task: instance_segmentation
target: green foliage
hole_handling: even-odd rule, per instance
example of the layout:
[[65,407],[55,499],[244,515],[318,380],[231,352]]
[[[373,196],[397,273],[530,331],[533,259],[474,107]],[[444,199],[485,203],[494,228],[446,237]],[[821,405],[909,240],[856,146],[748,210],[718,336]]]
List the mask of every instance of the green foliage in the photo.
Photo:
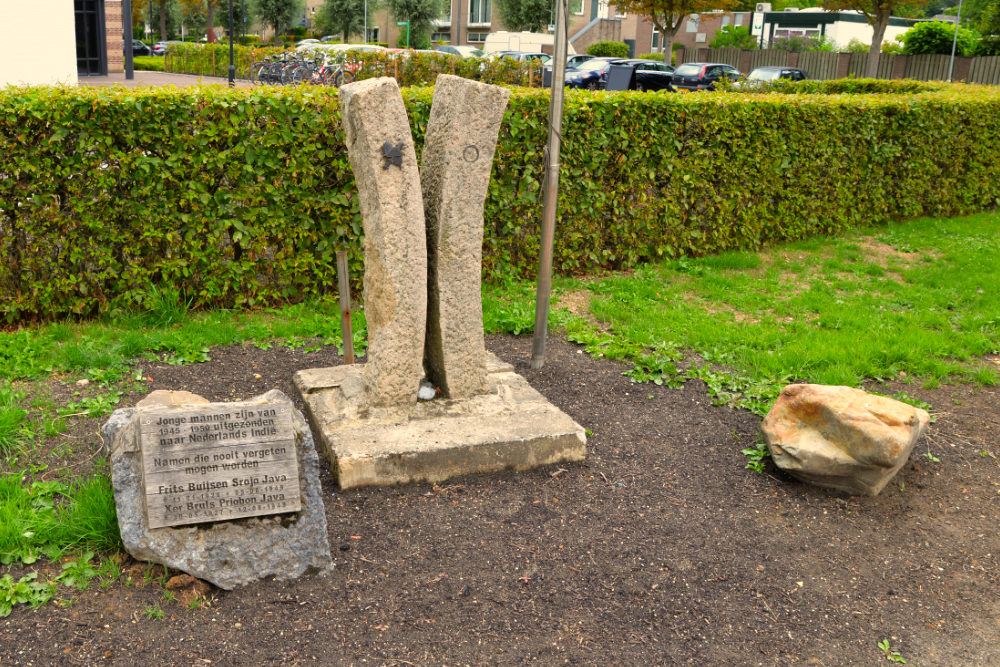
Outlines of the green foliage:
[[505,29],[514,32],[520,31],[541,32],[545,31],[548,25],[554,23],[553,8],[551,0],[494,0],[493,5],[498,14]]
[[87,551],[87,552],[62,564],[62,571],[55,579],[65,586],[74,587],[78,590],[83,591],[87,590],[91,580],[99,575],[98,571],[91,562],[94,556],[94,551]]
[[[0,180],[0,317],[12,322],[26,318],[148,312],[149,322],[165,323],[191,309],[297,302],[336,291],[335,251],[346,247],[356,281],[361,275],[362,227],[354,182],[345,149],[336,91],[321,89],[187,89],[37,88],[0,90],[0,144],[9,177]],[[745,94],[639,96],[567,92],[555,270],[566,273],[630,267],[645,261],[748,247],[922,215],[954,216],[995,207],[1000,196],[1000,95],[995,88],[893,81],[842,80],[782,88],[789,93],[881,93],[849,96]],[[540,216],[548,90],[514,90],[501,132],[485,208],[484,275],[529,274],[538,268],[536,222]],[[434,66],[489,80],[523,75],[518,63],[477,61],[435,53],[393,60],[364,53],[358,59],[365,77],[394,72],[409,81],[432,80]],[[0,369],[31,373],[69,361],[47,356],[28,332],[0,333]],[[430,88],[403,90],[419,152],[433,96]],[[162,332],[159,351],[195,362],[213,342]],[[83,367],[97,367],[93,353],[79,347]]]
[[[430,34],[428,30],[415,30],[411,29],[408,36],[406,29],[402,28],[400,33],[397,37],[396,48],[425,49],[430,49],[431,45],[430,38]],[[409,37],[409,42],[406,41]]]
[[398,21],[410,21],[411,32],[431,33],[432,22],[438,19],[448,7],[445,0],[385,0],[385,5],[391,15]]
[[135,56],[133,60],[133,66],[135,71],[164,71],[164,57],[160,56]]
[[[362,34],[365,26],[365,13],[367,6],[366,0],[324,0],[315,18],[315,24],[322,34],[340,34],[344,42],[348,41],[351,34]],[[368,22],[372,23],[370,17]]]
[[900,652],[892,648],[889,639],[884,639],[876,644],[883,653],[886,661],[904,664],[908,661],[901,656]]
[[639,56],[640,59],[644,59],[665,62],[665,54],[661,52],[659,53],[651,53],[643,54]]
[[89,547],[97,549],[109,549],[121,546],[112,488],[105,473],[100,472],[89,478],[70,485],[52,481],[27,481],[27,476],[22,473],[8,473],[0,477],[0,563],[7,564],[18,561],[29,565],[43,555],[53,559],[69,547]]
[[37,573],[32,573],[20,578],[16,583],[10,573],[0,578],[0,618],[9,616],[15,604],[30,604],[35,608],[51,599],[57,587],[52,582],[37,582]]
[[271,26],[273,30],[276,34],[281,32],[292,20],[300,4],[299,0],[253,0],[252,5],[257,15],[264,24]]
[[799,35],[793,35],[786,37],[776,38],[770,42],[770,48],[780,50],[794,52],[817,51],[825,51],[830,52],[835,50],[835,44],[823,36],[817,38]]
[[629,48],[627,44],[623,42],[613,41],[598,41],[589,45],[586,52],[587,54],[599,57],[628,58],[629,53]]
[[753,448],[744,448],[741,453],[749,459],[745,468],[753,470],[761,474],[766,466],[764,459],[770,456],[770,451],[766,444],[760,438]]
[[[953,42],[956,38],[956,29],[953,23],[939,21],[919,22],[899,37],[903,44],[903,52],[908,55],[925,54],[951,54]],[[975,51],[979,38],[978,34],[968,28],[960,26],[957,32],[956,55],[971,56]]]
[[864,42],[855,37],[851,38],[851,39],[843,50],[849,53],[868,53],[870,49],[870,44]]
[[757,39],[751,34],[748,26],[735,26],[729,25],[723,27],[717,31],[715,36],[710,43],[710,47],[714,49],[723,48],[755,49],[758,45]]
[[899,40],[898,36],[894,41],[884,41],[880,48],[881,53],[888,55],[904,55],[904,45]]

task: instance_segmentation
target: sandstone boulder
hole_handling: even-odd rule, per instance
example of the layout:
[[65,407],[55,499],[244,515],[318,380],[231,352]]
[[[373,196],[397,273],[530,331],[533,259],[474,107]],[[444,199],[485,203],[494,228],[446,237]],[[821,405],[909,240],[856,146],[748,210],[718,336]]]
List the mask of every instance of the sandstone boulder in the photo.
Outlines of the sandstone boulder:
[[761,427],[776,466],[802,481],[859,495],[877,495],[907,460],[916,442],[929,424],[930,418],[926,411],[890,398],[871,394],[855,388],[805,384],[794,384],[784,388]]

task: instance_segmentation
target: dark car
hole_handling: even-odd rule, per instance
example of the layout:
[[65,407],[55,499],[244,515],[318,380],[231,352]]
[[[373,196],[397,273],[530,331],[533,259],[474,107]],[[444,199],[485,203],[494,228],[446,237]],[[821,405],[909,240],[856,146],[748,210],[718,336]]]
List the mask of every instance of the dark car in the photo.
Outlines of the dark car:
[[735,81],[742,75],[738,69],[725,63],[713,63],[693,62],[682,64],[674,70],[672,78],[672,86],[677,89],[681,89],[693,91],[714,90],[716,82],[724,78]]
[[152,49],[141,40],[133,39],[132,44],[133,56],[148,56],[153,54]]
[[595,90],[604,87],[609,70],[612,64],[622,61],[623,59],[594,58],[581,63],[577,68],[566,71],[565,80],[565,86]]
[[739,87],[748,87],[782,79],[794,81],[799,81],[808,79],[806,72],[800,69],[787,67],[766,66],[753,69],[746,77],[736,84]]
[[666,89],[672,91],[672,77],[673,67],[663,62],[643,59],[621,60],[613,64],[608,74],[606,86],[606,90],[626,90],[649,91]]
[[543,65],[547,64],[551,60],[551,56],[547,54],[539,52],[502,51],[496,55],[503,58],[508,58],[524,62],[535,61]]
[[584,62],[594,59],[595,56],[584,54],[567,55],[567,60],[566,69],[574,69]]

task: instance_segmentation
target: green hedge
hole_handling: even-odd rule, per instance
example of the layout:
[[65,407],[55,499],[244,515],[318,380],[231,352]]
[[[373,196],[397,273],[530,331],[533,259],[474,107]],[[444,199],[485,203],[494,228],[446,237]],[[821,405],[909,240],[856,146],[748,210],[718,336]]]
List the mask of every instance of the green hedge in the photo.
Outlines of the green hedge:
[[[438,74],[449,73],[490,83],[539,87],[542,82],[541,65],[536,61],[520,62],[512,59],[464,58],[443,53],[385,51],[369,52],[334,53],[327,51],[327,56],[336,61],[350,60],[360,66],[356,73],[357,80],[379,76],[394,76],[401,86],[431,85]],[[165,71],[207,76],[228,77],[229,51],[228,44],[188,45],[172,45],[165,57]],[[251,66],[267,57],[287,50],[279,48],[245,47],[234,45],[234,65],[239,78],[251,79]]]
[[133,66],[135,71],[164,71],[164,64],[163,57],[159,56],[137,56],[133,58]]
[[[171,285],[197,306],[236,306],[288,300],[335,290],[335,250],[348,247],[355,276],[361,275],[361,227],[354,184],[343,142],[336,91],[324,89],[238,89],[8,88],[0,92],[0,314],[7,321],[40,316],[86,315],[139,306],[156,296],[154,286]],[[986,87],[948,86],[913,95],[653,94],[569,91],[566,99],[555,266],[562,273],[623,268],[657,258],[741,248],[914,216],[964,214],[995,206],[1000,198],[1000,91]],[[501,132],[485,213],[484,270],[488,278],[536,272],[548,91],[515,89]],[[432,89],[403,90],[419,151],[429,111]]]

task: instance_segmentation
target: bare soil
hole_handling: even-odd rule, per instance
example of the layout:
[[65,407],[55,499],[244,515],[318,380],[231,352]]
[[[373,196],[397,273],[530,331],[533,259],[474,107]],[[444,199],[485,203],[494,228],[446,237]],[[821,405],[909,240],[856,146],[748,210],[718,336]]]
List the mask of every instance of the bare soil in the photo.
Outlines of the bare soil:
[[[286,582],[266,581],[229,592],[213,589],[197,608],[163,597],[167,574],[123,558],[124,575],[105,589],[95,583],[85,592],[60,589],[63,601],[32,609],[22,604],[0,623],[0,664],[343,664],[394,665],[539,663],[604,664],[877,665],[887,662],[877,643],[886,639],[912,665],[1000,665],[1000,447],[997,440],[1000,393],[996,388],[894,386],[931,403],[937,419],[903,470],[877,498],[853,497],[797,483],[769,463],[763,475],[746,469],[741,449],[757,443],[758,416],[712,404],[697,380],[677,390],[630,383],[621,364],[591,358],[571,343],[550,339],[546,367],[536,372],[527,367],[530,339],[492,336],[487,346],[590,432],[586,463],[455,479],[443,484],[339,491],[326,470],[322,479],[335,572]],[[143,365],[151,380],[121,402],[131,406],[149,389],[184,389],[214,400],[235,400],[278,388],[298,400],[291,381],[294,370],[340,363],[333,349],[306,354],[282,348],[231,347],[211,350],[212,362],[187,366]],[[82,470],[97,452],[96,420],[77,420],[54,453]],[[33,568],[51,577],[58,563],[10,570],[16,577]],[[76,388],[55,380],[49,389],[56,398]]]

